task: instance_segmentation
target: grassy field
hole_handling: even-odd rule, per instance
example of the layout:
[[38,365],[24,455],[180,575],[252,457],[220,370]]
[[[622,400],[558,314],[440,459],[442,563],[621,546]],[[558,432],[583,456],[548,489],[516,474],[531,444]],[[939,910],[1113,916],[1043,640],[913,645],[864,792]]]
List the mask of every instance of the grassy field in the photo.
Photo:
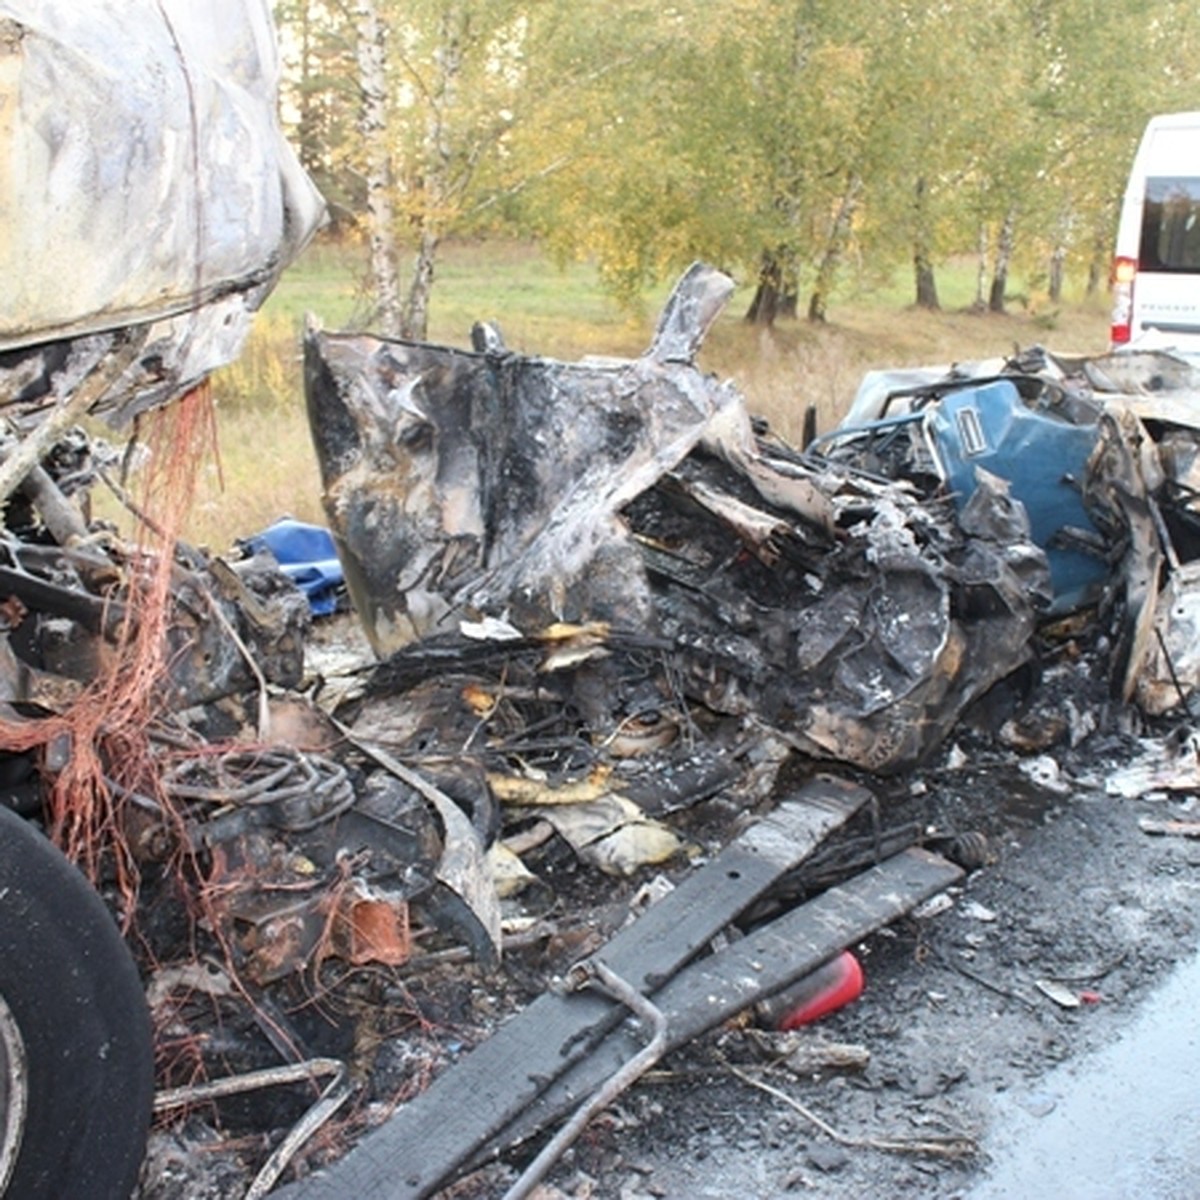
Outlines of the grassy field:
[[[865,370],[883,366],[921,365],[985,358],[1039,342],[1059,351],[1099,352],[1107,345],[1107,300],[1065,303],[1059,311],[1030,311],[1016,303],[1006,316],[967,311],[973,292],[972,263],[943,268],[938,278],[945,311],[933,315],[906,308],[908,282],[902,278],[886,290],[862,291],[848,283],[832,305],[826,326],[791,321],[771,330],[756,329],[742,320],[751,291],[741,286],[701,352],[701,366],[738,384],[750,407],[790,441],[798,439],[805,407],[817,405],[819,429],[829,429],[845,410]],[[305,420],[300,371],[300,338],[305,312],[312,312],[326,328],[361,328],[367,320],[360,253],[318,244],[287,272],[261,314],[242,358],[214,379],[220,461],[202,463],[197,500],[183,536],[218,552],[284,514],[323,523],[316,466]],[[496,320],[514,350],[569,359],[585,354],[637,355],[647,346],[667,284],[645,298],[644,313],[631,318],[602,294],[594,269],[579,263],[561,269],[530,245],[489,243],[452,246],[440,262],[431,311],[430,339],[465,346],[475,319]]]

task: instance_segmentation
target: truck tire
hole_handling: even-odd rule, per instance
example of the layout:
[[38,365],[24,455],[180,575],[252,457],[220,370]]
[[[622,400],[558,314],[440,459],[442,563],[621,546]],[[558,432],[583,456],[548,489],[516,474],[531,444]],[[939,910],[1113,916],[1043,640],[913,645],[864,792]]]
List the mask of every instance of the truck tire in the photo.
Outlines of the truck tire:
[[0,1195],[9,1200],[127,1200],[136,1183],[145,1148],[153,1096],[153,1054],[149,1016],[135,964],[100,896],[58,850],[26,821],[0,805]]

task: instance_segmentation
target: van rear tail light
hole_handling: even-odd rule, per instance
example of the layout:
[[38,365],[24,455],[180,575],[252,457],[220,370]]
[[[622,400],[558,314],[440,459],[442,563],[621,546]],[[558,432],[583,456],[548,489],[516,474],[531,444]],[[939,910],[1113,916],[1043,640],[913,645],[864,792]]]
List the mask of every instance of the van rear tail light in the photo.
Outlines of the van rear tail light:
[[1133,291],[1136,274],[1136,260],[1126,257],[1118,257],[1114,259],[1112,274],[1113,290],[1113,304],[1111,320],[1110,341],[1114,346],[1126,344],[1131,340],[1131,328],[1133,305]]
[[1132,284],[1136,275],[1137,265],[1134,258],[1119,256],[1114,259],[1113,270],[1113,282]]

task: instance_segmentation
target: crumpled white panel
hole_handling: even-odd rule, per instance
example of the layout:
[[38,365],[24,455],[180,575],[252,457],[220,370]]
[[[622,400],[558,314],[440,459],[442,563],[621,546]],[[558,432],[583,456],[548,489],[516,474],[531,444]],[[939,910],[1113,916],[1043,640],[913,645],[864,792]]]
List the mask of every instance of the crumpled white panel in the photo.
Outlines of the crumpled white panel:
[[176,325],[179,337],[191,343],[183,375],[194,376],[236,356],[251,313],[319,223],[324,205],[281,134],[276,117],[278,62],[268,0],[0,0],[0,299],[0,351],[197,312],[201,316]]

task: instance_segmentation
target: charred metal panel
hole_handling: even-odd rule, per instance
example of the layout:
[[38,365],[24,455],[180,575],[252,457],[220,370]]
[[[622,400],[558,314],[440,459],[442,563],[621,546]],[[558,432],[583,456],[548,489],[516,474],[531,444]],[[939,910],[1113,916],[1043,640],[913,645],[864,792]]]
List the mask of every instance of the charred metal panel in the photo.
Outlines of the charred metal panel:
[[0,0],[0,275],[6,287],[0,314],[0,403],[62,402],[126,330],[138,328],[146,343],[99,402],[116,424],[190,389],[214,369],[236,358],[258,306],[319,224],[325,206],[280,133],[275,111],[279,68],[269,7],[265,0],[93,0]]
[[[645,539],[652,528],[659,543],[686,548],[686,562],[658,550],[648,560],[662,632],[673,641],[687,691],[711,709],[760,720],[783,732],[804,752],[886,773],[912,764],[941,740],[968,703],[1029,658],[1038,595],[1045,595],[1045,557],[1009,527],[998,541],[985,530],[969,536],[945,514],[923,508],[901,493],[876,497],[865,513],[851,497],[843,496],[845,527],[837,544],[819,555],[795,537],[782,542],[779,560],[767,565],[709,518],[672,504],[663,489],[657,489],[630,508],[630,521]],[[688,463],[688,470],[706,470],[713,479],[714,464]]]
[[295,253],[315,226],[323,206],[277,127],[274,100],[279,70],[268,7],[263,0],[210,0],[204,6],[173,0],[1,0],[0,5],[0,223],[7,232],[0,244],[0,274],[6,279],[6,302],[0,316],[0,350],[195,312],[231,293],[263,288]]
[[[656,667],[640,672],[662,701],[675,698],[772,726],[808,753],[886,772],[912,764],[941,740],[966,705],[1026,660],[1043,589],[1027,587],[1028,568],[1046,560],[1015,528],[965,530],[949,504],[916,500],[907,485],[874,482],[757,439],[739,394],[701,374],[690,360],[729,289],[723,275],[697,266],[676,287],[649,353],[635,362],[566,364],[507,353],[493,334],[483,354],[358,336],[309,334],[306,357],[309,412],[331,520],[356,608],[379,655],[418,640],[450,650],[447,672],[481,659],[455,632],[461,621],[502,618],[514,641],[491,642],[491,654],[513,666],[532,638],[554,620],[601,623],[609,631],[567,671],[558,660],[558,695],[581,715],[593,738],[623,727],[622,681],[634,678],[631,634],[661,644]],[[399,667],[381,672],[401,688]]]
[[524,621],[603,619],[634,626],[650,621],[651,610],[640,563],[615,514],[682,459],[698,441],[713,414],[734,401],[735,393],[701,373],[687,358],[733,285],[716,271],[695,269],[679,285],[651,351],[634,362],[568,364],[498,351],[481,353],[367,337],[310,332],[306,341],[306,391],[328,512],[356,607],[377,653],[383,655],[443,627],[450,612],[514,610]]

